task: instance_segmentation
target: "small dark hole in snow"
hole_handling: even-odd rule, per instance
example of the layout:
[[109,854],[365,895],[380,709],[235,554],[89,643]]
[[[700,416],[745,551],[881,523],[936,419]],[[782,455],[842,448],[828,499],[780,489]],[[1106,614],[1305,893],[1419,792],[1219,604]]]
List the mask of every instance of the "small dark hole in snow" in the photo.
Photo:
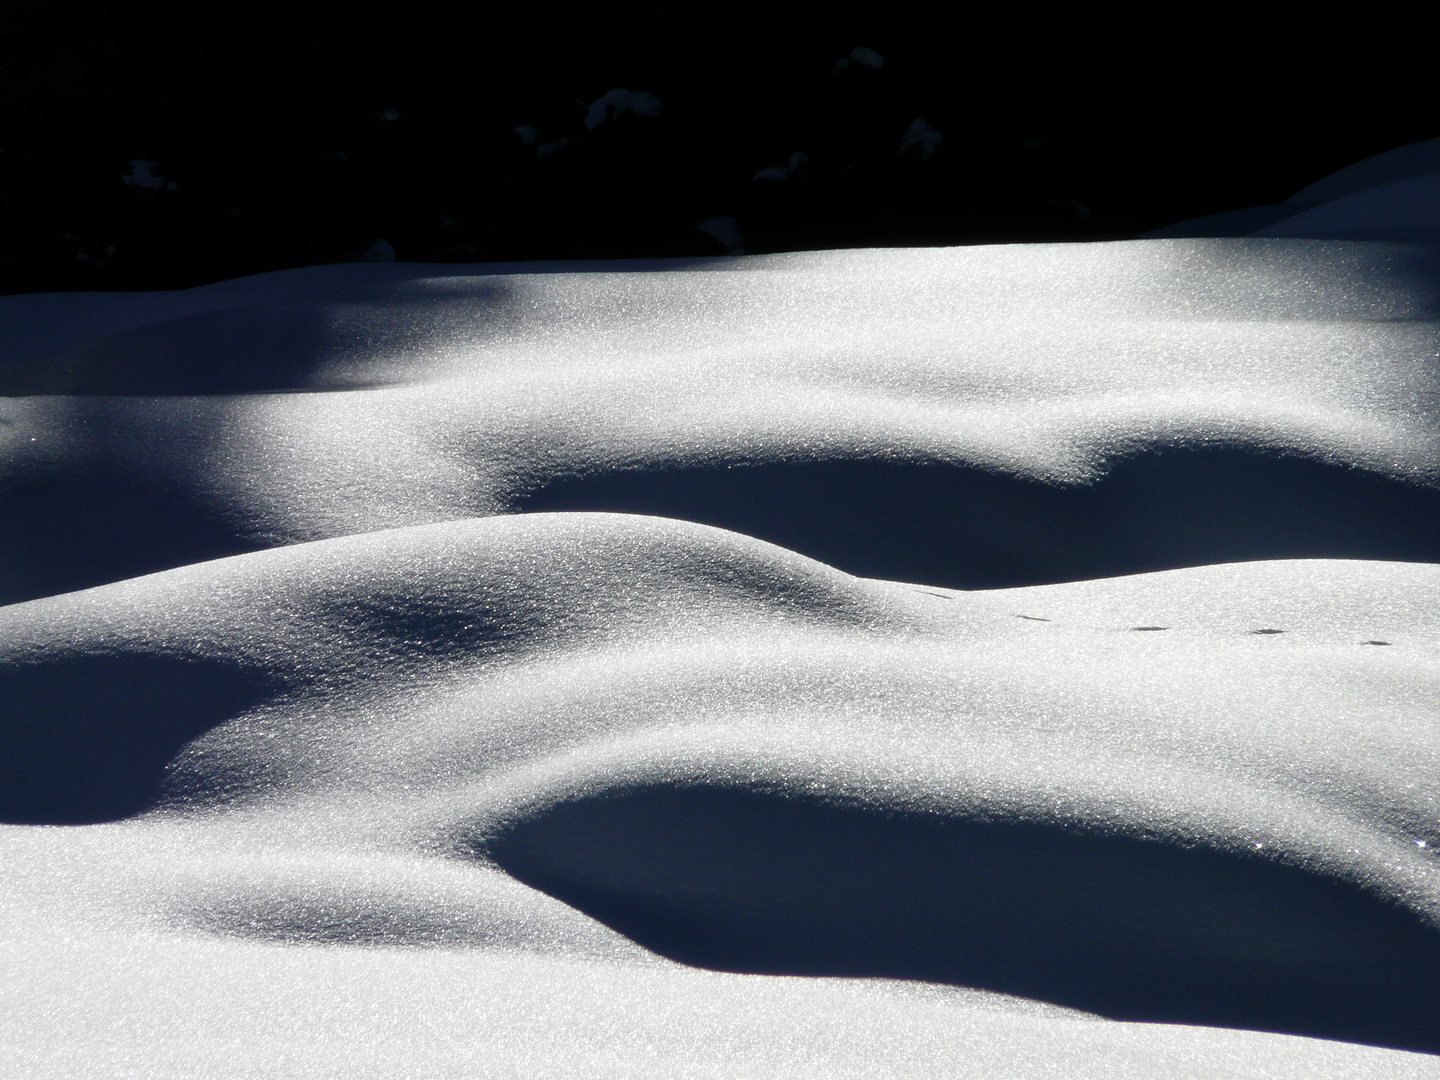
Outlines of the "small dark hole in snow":
[[1030,621],[1039,621],[1048,622],[1053,620],[1041,617],[1037,617],[1020,614],[1015,617]]
[[1253,631],[1250,633],[1257,635],[1272,635],[1281,634],[1285,632],[1284,630],[1271,628],[1261,628]]
[[1370,640],[1362,643],[1362,644],[1376,646],[1389,646],[1392,644],[1388,641],[1374,640]]
[[1158,626],[1138,626],[1131,629],[1134,631],[1140,631],[1151,632],[1168,630],[1168,627]]

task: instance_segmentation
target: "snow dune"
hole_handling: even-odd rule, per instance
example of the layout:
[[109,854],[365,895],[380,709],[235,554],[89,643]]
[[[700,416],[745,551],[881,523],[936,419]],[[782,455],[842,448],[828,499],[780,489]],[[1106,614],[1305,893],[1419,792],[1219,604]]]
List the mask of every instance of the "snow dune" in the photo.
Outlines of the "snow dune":
[[283,543],[515,510],[618,510],[680,516],[757,535],[859,573],[958,586],[1029,584],[1232,559],[1305,556],[1434,559],[1437,462],[1435,384],[1437,259],[1431,246],[1249,240],[819,253],[608,270],[544,267],[508,274],[361,265],[286,272],[135,303],[133,312],[106,296],[10,298],[1,305],[0,388],[17,395],[0,406],[2,598],[16,601]]
[[168,295],[12,297],[0,306],[0,835],[4,1053],[27,1076],[1440,1076],[1440,666],[1440,452],[1436,248],[1422,243],[1214,239],[978,249],[843,252],[611,266],[443,267],[373,264],[290,271]]

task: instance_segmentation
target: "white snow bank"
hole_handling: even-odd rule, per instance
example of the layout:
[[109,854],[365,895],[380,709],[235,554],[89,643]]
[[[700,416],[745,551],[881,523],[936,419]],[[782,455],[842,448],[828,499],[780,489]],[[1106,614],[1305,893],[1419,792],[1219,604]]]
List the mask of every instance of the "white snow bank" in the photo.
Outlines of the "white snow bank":
[[147,942],[137,947],[109,937],[38,940],[11,955],[25,963],[26,980],[6,980],[4,1024],[8,1061],[29,1077],[256,1077],[535,1076],[562,1078],[791,1077],[825,1080],[903,1075],[1018,1080],[1060,1074],[1080,1080],[1105,1080],[1118,1075],[1176,1078],[1263,1077],[1267,1080],[1311,1080],[1315,1076],[1409,1080],[1436,1076],[1433,1057],[1337,1043],[1171,1025],[1107,1024],[1009,1011],[982,998],[865,980],[745,977],[673,967],[662,970],[465,953],[258,947],[231,943]]
[[1064,1076],[1440,1076],[1440,736],[1434,612],[1440,605],[1440,418],[1436,412],[1438,253],[1433,245],[1275,239],[856,252],[618,264],[437,267],[376,263],[288,271],[171,294],[0,299],[0,559],[0,621],[0,966],[0,1046],[26,1075]]
[[[18,501],[6,507],[18,575],[39,575],[29,596],[262,546],[516,509],[570,478],[676,466],[713,470],[744,463],[799,477],[786,463],[852,462],[905,471],[918,483],[936,475],[1006,478],[1018,516],[1004,544],[1050,535],[1061,539],[1023,575],[978,580],[1031,581],[1279,554],[1425,558],[1425,502],[1440,476],[1435,380],[1437,260],[1431,246],[1247,240],[817,253],[644,269],[436,275],[401,265],[316,268],[127,303],[108,297],[8,297],[5,380],[38,395],[0,400],[0,471]],[[1146,559],[1063,568],[1068,509],[1021,510],[1086,492],[1108,499],[1098,482],[1134,460],[1179,468],[1178,452],[1290,455],[1338,472],[1294,481],[1335,492],[1361,475],[1404,487],[1418,499],[1403,521],[1373,519],[1355,502],[1360,537],[1311,547],[1215,546],[1196,556],[1157,540]],[[1224,516],[1228,495],[1260,474],[1215,460],[1228,479],[1205,480],[1207,514]],[[922,524],[959,491],[909,494],[887,513]],[[1326,500],[1317,494],[1281,532],[1298,539],[1322,529]],[[29,486],[60,478],[46,521],[31,520]],[[646,495],[629,508],[683,517]],[[621,509],[627,506],[565,503],[557,494],[547,508]],[[844,565],[871,574],[904,575],[855,561]],[[701,518],[754,532],[738,517]],[[1255,493],[1255,507],[1293,505]],[[87,318],[100,336],[76,341]],[[931,567],[951,584],[972,579]]]
[[[403,1072],[522,1058],[549,1073],[603,1063],[637,1039],[698,1068],[760,1069],[799,1046],[801,1075],[839,1068],[830,1042],[791,1042],[823,1017],[872,1034],[847,1069],[933,1068],[947,1046],[955,1068],[1079,1069],[1077,1045],[1143,1075],[1173,1075],[1169,1046],[1187,1047],[1183,1076],[1325,1066],[1365,1075],[1434,1075],[1434,1059],[1251,1034],[1077,1023],[993,999],[689,972],[636,949],[576,908],[665,953],[723,967],[941,979],[1130,1017],[1217,1022],[1261,996],[1319,980],[1333,999],[1281,1016],[1305,1031],[1373,1041],[1424,1040],[1439,897],[1432,844],[1439,840],[1433,620],[1440,593],[1436,567],[1348,562],[1246,564],[1024,590],[963,594],[857,579],[735,534],[650,517],[562,514],[458,522],[287,547],[0,610],[0,677],[26,737],[4,754],[58,814],[66,791],[90,799],[162,711],[182,722],[190,670],[238,671],[255,692],[182,732],[189,744],[149,759],[160,809],[132,823],[5,831],[7,956],[9,1040],[41,1071],[114,1065],[116,1034],[147,1018],[146,1069],[249,1037],[273,1022],[267,979],[307,996],[266,1042],[320,1075],[368,1046]],[[981,919],[989,942],[1030,942],[1023,962],[974,965],[945,943],[967,940],[953,918]],[[1165,993],[1085,953],[1090,941],[1107,956],[1143,955]],[[611,1008],[649,995],[713,1018],[672,1028],[667,1007]],[[499,1026],[460,1021],[499,993],[513,1019]],[[1209,989],[1175,974],[1198,967],[1245,978]],[[977,895],[947,868],[970,862],[987,888]],[[432,1045],[427,1009],[443,1009],[451,1037]],[[735,1045],[761,1003],[775,1018]],[[53,717],[57,678],[74,688]],[[219,1075],[253,1072],[243,1054]],[[998,920],[987,896],[1022,915]]]

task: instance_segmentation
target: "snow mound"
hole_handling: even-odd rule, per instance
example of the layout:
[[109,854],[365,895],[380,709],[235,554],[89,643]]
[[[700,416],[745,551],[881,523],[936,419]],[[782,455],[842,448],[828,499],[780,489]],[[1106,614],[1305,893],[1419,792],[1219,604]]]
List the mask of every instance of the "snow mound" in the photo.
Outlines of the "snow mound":
[[638,92],[616,87],[608,91],[587,106],[587,112],[584,123],[587,130],[594,130],[607,121],[627,113],[650,117],[657,115],[660,109],[660,101],[654,94],[646,91]]
[[0,300],[0,823],[0,1034],[8,1066],[26,1076],[551,1076],[1440,1077],[1440,735],[1434,611],[1440,608],[1440,420],[1436,382],[1440,252],[1430,244],[1251,238],[978,249],[834,252],[635,263],[435,267],[379,262],[288,271],[171,294],[10,297]]
[[1216,213],[1184,221],[1146,233],[1145,238],[1268,236],[1368,240],[1433,241],[1440,237],[1440,139],[1432,139],[1398,148],[1354,164],[1312,183],[1283,202]]
[[[592,269],[556,267],[435,271],[381,263],[298,271],[143,301],[122,321],[116,301],[85,296],[7,298],[0,381],[15,397],[0,403],[0,596],[16,601],[279,544],[521,509],[627,510],[685,516],[756,534],[855,571],[956,585],[1023,584],[1227,559],[1309,556],[1432,559],[1439,460],[1435,387],[1437,257],[1433,246],[1242,240],[825,253]],[[878,558],[865,530],[887,517],[911,537]],[[808,532],[786,524],[786,502],[812,488]],[[676,503],[680,476],[698,478],[705,507]],[[1143,504],[1155,497],[1168,507],[1151,523]],[[1104,539],[1111,520],[1128,540]]]
[[1315,205],[1398,180],[1440,172],[1440,137],[1411,144],[1368,158],[1339,170],[1303,188],[1286,201],[1302,205]]
[[[653,965],[613,931],[677,962],[739,972],[918,979],[1010,994],[1120,1019],[1241,1026],[1436,1050],[1440,906],[1432,854],[1440,747],[1429,716],[1429,613],[1440,600],[1436,567],[1362,562],[1254,563],[1014,591],[962,594],[856,578],[740,535],[658,518],[561,513],[454,522],[280,548],[0,609],[0,674],[12,713],[5,729],[6,821],[96,824],[135,837],[130,884],[112,881],[106,904],[185,932],[293,944],[555,951]],[[497,870],[570,906],[527,895]],[[82,923],[95,903],[66,902]]]
[[1348,234],[1411,230],[1434,230],[1440,234],[1440,169],[1432,173],[1400,179],[1336,198],[1261,229],[1254,236],[1344,236]]

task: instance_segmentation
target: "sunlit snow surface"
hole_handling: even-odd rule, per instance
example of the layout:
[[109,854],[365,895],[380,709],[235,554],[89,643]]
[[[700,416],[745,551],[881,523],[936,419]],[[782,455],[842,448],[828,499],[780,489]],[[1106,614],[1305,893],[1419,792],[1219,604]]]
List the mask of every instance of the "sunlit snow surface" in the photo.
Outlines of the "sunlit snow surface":
[[0,298],[0,454],[0,971],[0,1060],[21,1076],[751,1076],[1440,1077],[1440,396],[1440,247],[1304,240],[1170,240],[1110,244],[823,253],[613,266],[445,267],[371,263],[290,271],[174,293]]

